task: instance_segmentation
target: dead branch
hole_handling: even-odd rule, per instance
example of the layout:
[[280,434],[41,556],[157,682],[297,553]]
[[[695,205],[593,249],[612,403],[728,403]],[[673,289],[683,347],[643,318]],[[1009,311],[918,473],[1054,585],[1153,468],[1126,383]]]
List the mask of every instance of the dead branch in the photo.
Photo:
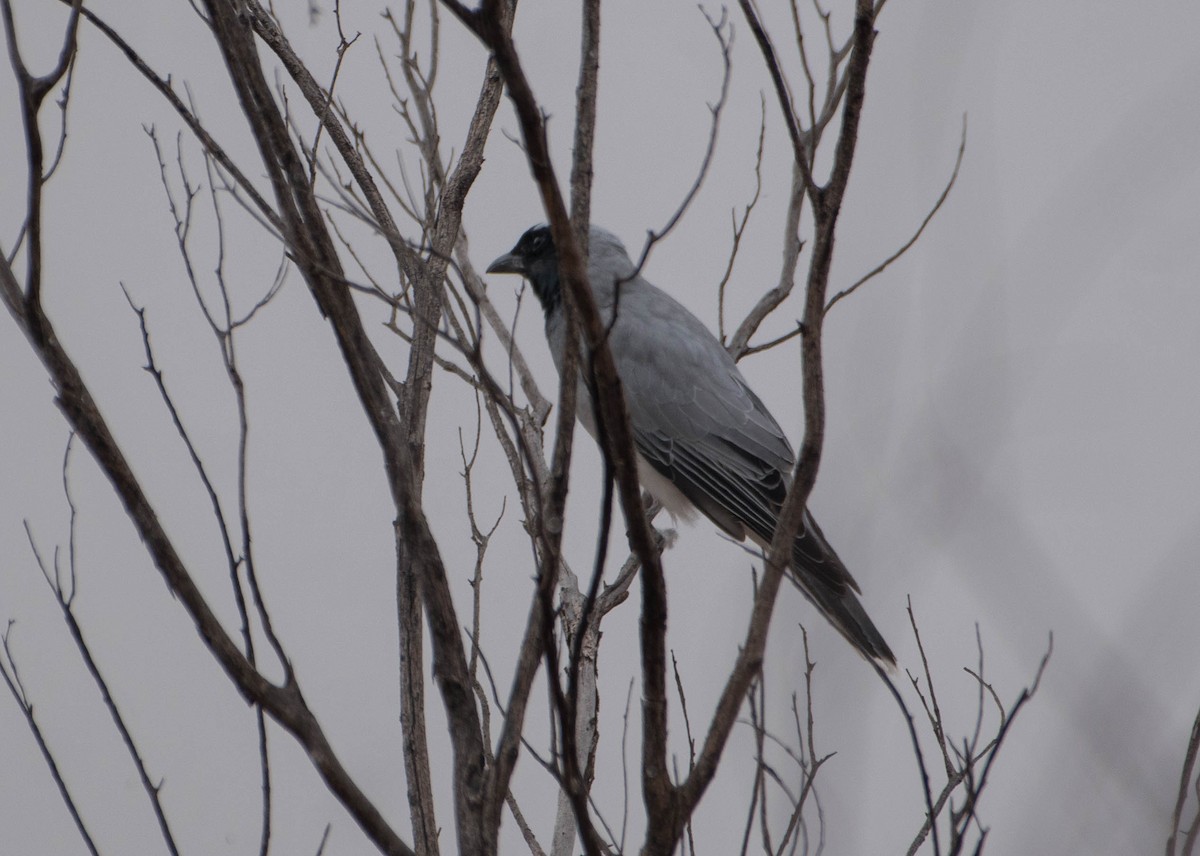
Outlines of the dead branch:
[[[1183,834],[1182,848],[1178,852],[1183,856],[1190,856],[1194,853],[1197,840],[1200,835],[1200,804],[1186,828],[1181,827],[1184,809],[1189,797],[1189,792],[1193,787],[1192,777],[1197,757],[1200,752],[1200,712],[1198,712],[1191,731],[1185,754],[1176,801],[1172,817],[1172,830],[1167,842],[1166,856],[1175,856],[1180,833]],[[1195,785],[1197,800],[1200,801],[1200,778],[1197,778]]]
[[[821,342],[821,325],[837,218],[849,178],[865,91],[865,80],[874,33],[874,10],[868,0],[857,0],[853,44],[846,73],[848,80],[841,127],[828,183],[820,188],[810,187],[809,196],[813,204],[815,237],[806,286],[802,344],[805,424],[792,483],[780,513],[779,523],[767,554],[766,571],[755,601],[749,626],[737,660],[719,700],[694,771],[679,789],[681,809],[690,815],[715,773],[719,759],[751,679],[759,672],[774,604],[793,540],[801,522],[803,511],[817,474],[824,434],[824,399]],[[808,169],[797,148],[797,166],[808,176]],[[671,848],[665,838],[654,843],[665,853]]]
[[[28,522],[25,526],[27,538],[36,563],[49,586],[83,662],[101,694],[101,698],[134,765],[140,782],[150,804],[168,852],[174,856],[178,856],[179,851],[159,795],[160,786],[152,782],[142,755],[128,726],[94,657],[73,609],[77,588],[75,540],[77,509],[69,487],[69,465],[73,436],[68,439],[63,461],[63,487],[69,510],[68,571],[67,582],[63,582],[56,549],[52,577],[46,562],[38,549]],[[5,638],[6,654],[13,669],[14,680],[17,674]],[[76,814],[68,798],[68,808],[72,814]],[[76,816],[77,824],[83,822]]]
[[23,685],[11,648],[10,638],[14,622],[10,620],[4,632],[0,636],[0,648],[3,652],[3,657],[0,661],[0,673],[11,695],[21,711],[59,791],[63,801],[85,844],[92,856],[99,856],[99,852],[60,771],[56,760],[34,715],[34,707]]
[[868,273],[859,278],[850,286],[839,292],[830,299],[825,308],[826,313],[840,300],[850,295],[861,286],[882,272],[903,255],[914,245],[945,202],[957,179],[965,152],[967,124],[964,114],[960,144],[951,174],[941,193],[914,233],[904,244]]

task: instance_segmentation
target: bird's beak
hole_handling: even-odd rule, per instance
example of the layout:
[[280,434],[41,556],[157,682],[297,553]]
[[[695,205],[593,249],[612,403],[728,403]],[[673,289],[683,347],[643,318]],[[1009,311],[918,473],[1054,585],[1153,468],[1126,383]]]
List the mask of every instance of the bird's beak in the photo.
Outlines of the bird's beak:
[[490,274],[504,273],[511,274],[519,274],[524,275],[526,272],[525,260],[511,251],[501,256],[491,263],[485,271]]

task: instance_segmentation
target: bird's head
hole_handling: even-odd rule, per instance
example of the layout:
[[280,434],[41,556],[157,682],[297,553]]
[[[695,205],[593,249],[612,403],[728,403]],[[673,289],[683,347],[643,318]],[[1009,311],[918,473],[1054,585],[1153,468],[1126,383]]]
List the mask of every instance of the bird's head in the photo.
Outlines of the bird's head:
[[511,251],[499,257],[488,266],[487,274],[504,273],[519,274],[529,281],[547,316],[561,304],[561,293],[557,254],[548,225],[539,225],[531,228],[523,234]]

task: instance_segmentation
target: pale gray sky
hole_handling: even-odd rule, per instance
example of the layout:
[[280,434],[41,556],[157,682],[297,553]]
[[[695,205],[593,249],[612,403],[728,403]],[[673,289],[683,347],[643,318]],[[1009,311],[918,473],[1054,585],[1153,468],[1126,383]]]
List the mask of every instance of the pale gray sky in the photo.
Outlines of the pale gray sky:
[[[880,19],[857,158],[839,230],[833,288],[847,286],[906,240],[941,190],[955,159],[963,113],[969,114],[968,150],[954,193],[913,251],[830,315],[826,328],[829,434],[812,509],[864,589],[867,607],[907,668],[917,665],[904,607],[911,594],[951,727],[961,737],[974,725],[975,625],[984,639],[989,679],[1007,704],[1032,676],[1052,630],[1056,648],[1041,689],[1014,727],[982,806],[990,854],[1159,852],[1166,836],[1186,736],[1200,700],[1196,663],[1200,642],[1200,145],[1200,7],[1182,3],[891,1]],[[253,417],[250,484],[260,571],[278,628],[335,747],[398,828],[408,830],[396,708],[391,510],[376,448],[328,332],[296,277],[238,341]],[[217,354],[182,274],[145,125],[154,125],[172,155],[178,120],[105,41],[84,26],[65,161],[46,198],[46,300],[53,320],[205,589],[233,627],[234,613],[208,506],[155,392],[120,284],[146,309],[158,359],[220,487],[233,489],[236,421]],[[71,470],[78,518],[79,618],[137,736],[179,836],[190,852],[245,853],[257,848],[257,772],[252,721],[154,572],[104,479],[79,447]],[[154,852],[161,844],[139,785],[31,558],[21,523],[27,519],[45,554],[66,545],[67,515],[59,473],[67,433],[44,372],[7,316],[0,323],[0,609],[40,720],[103,852]],[[691,2],[606,2],[594,217],[634,247],[661,226],[693,179],[721,78],[712,35]],[[799,621],[808,627],[816,660],[817,749],[837,752],[818,777],[829,854],[902,852],[922,819],[917,774],[904,724],[875,677],[794,591],[781,597],[768,656],[772,722],[786,732],[788,693],[802,678]],[[750,197],[764,75],[745,26],[735,17],[734,79],[713,171],[684,222],[654,253],[644,273],[716,328],[715,288],[729,247],[729,213]],[[705,720],[749,609],[749,558],[703,526],[685,527],[667,560],[672,636],[694,722]],[[110,2],[93,4],[163,73],[190,84],[198,110],[254,176],[261,175],[211,41],[183,2],[136,9]],[[17,709],[0,699],[0,852],[18,854],[84,852]],[[568,165],[577,42],[573,4],[522,0],[516,37],[536,92],[548,109],[557,164]],[[328,853],[370,852],[288,737],[274,733],[277,853],[314,852],[326,821],[334,823]],[[542,215],[519,150],[497,133],[465,213],[476,264],[485,265]],[[470,563],[455,429],[474,426],[472,401],[443,376],[435,400],[429,507],[466,609]],[[747,307],[776,277],[789,154],[770,93],[763,199],[730,286],[730,317]],[[602,670],[600,809],[620,822],[619,740],[625,694],[636,663],[636,598],[608,621]],[[528,555],[512,496],[489,563],[487,641],[504,670],[531,587]],[[696,822],[702,853],[734,852],[743,827],[749,733],[739,734]],[[449,17],[443,23],[441,127],[446,151],[458,150],[484,54]],[[366,37],[349,52],[340,90],[382,152],[402,137]],[[24,208],[23,148],[10,72],[0,76],[0,241],[10,249]],[[268,287],[278,252],[229,201],[231,271],[244,307]],[[746,360],[745,373],[796,441],[800,427],[796,347]],[[589,561],[596,516],[596,452],[579,443],[567,546],[578,565]],[[53,3],[15,2],[22,44],[37,71],[51,64],[61,16]],[[335,39],[329,14],[310,30],[298,7],[289,31],[319,73],[331,71]],[[553,814],[547,777],[525,762],[515,782],[539,831],[548,836]],[[530,294],[517,333],[548,391],[554,375]],[[497,515],[508,477],[494,445],[485,442],[480,517]],[[378,3],[342,3],[348,31],[381,32]],[[363,304],[384,355],[399,366],[405,349],[382,329],[383,310]],[[499,277],[490,286],[504,312],[514,311],[515,282]],[[208,226],[195,239],[203,274],[214,264]],[[183,138],[192,180],[205,178],[195,144]],[[835,27],[845,33],[850,3],[832,4]],[[783,309],[769,329],[782,332],[801,309]],[[523,852],[510,821],[504,852]],[[516,133],[507,104],[497,126]],[[631,836],[643,824],[635,792]]]

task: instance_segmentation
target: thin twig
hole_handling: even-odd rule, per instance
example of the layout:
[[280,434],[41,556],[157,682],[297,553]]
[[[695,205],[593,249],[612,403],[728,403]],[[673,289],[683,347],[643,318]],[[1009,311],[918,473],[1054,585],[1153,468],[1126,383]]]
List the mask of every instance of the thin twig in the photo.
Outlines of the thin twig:
[[[1198,711],[1187,746],[1182,767],[1176,802],[1172,816],[1171,834],[1168,838],[1166,852],[1167,856],[1175,856],[1177,840],[1181,827],[1183,812],[1188,799],[1192,776],[1200,746],[1200,711]],[[1191,853],[1197,829],[1200,824],[1200,808],[1197,816],[1193,820],[1185,834],[1185,846],[1181,852],[1186,856]]]
[[943,758],[947,777],[953,776],[954,768],[947,746],[947,740],[926,653],[921,639],[910,596],[908,599],[907,608],[911,626],[924,672],[929,694],[929,704],[926,703],[925,695],[921,690],[917,678],[910,672],[906,672],[924,708]]
[[[0,662],[0,674],[23,715],[66,807],[88,850],[94,856],[99,856],[99,852],[70,792],[42,731],[34,716],[34,707],[28,696],[21,680],[10,646],[10,636],[14,623],[11,619],[0,637],[0,646],[4,655]],[[7,0],[3,3],[7,8]]]
[[[644,246],[629,278],[639,275],[647,261],[654,246],[670,234],[690,207],[706,178],[715,153],[723,110],[727,102],[732,75],[732,64],[733,30],[723,7],[720,19],[714,20],[702,5],[698,8],[704,16],[716,40],[721,54],[723,70],[721,86],[717,101],[709,106],[711,119],[706,148],[695,178],[679,204],[661,228],[648,231]],[[614,308],[613,323],[616,319],[616,309]],[[616,293],[619,300],[620,289]]]
[[915,232],[900,248],[869,272],[861,277],[850,286],[834,295],[825,306],[826,314],[839,301],[851,294],[864,284],[882,272],[903,255],[916,243],[948,197],[957,179],[965,152],[967,125],[966,115],[964,114],[959,148],[951,175],[938,198]]
[[725,269],[717,285],[718,321],[718,337],[722,344],[726,344],[725,321],[725,294],[740,247],[742,237],[748,224],[751,214],[756,206],[761,195],[762,185],[762,167],[766,128],[766,113],[765,96],[760,95],[760,122],[758,142],[756,150],[754,174],[755,178],[755,188],[750,201],[745,205],[739,218],[736,212],[731,212],[732,239]]
[[[104,704],[107,709],[136,769],[141,785],[149,800],[168,852],[176,856],[179,852],[159,795],[160,786],[152,782],[141,754],[91,651],[72,608],[76,587],[76,572],[74,550],[70,549],[68,561],[70,588],[65,590],[58,582],[59,571],[56,553],[53,582],[27,522],[26,535],[36,563],[49,584],[72,638],[88,671],[100,692]],[[69,490],[66,495],[70,515],[70,540],[74,541],[75,523],[77,511]],[[67,474],[71,443],[69,439],[63,463],[64,488],[68,485]]]

